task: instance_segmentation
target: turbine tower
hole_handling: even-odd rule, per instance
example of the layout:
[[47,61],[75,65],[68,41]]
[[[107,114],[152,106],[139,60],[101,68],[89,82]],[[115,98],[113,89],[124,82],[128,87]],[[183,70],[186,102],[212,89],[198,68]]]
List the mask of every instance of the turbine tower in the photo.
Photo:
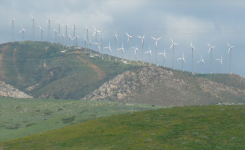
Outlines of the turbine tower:
[[115,34],[115,59],[117,62],[117,54],[116,56],[117,52],[116,54],[117,50],[117,40],[118,42],[117,31]]
[[130,36],[126,31],[126,35],[128,36],[128,41],[126,42],[129,42],[129,62],[131,62],[130,54],[131,52],[131,40],[132,36]]
[[91,45],[93,45],[92,41],[91,40],[90,38],[90,57],[93,57],[92,52]]
[[[102,48],[101,57],[103,60],[103,53],[104,55],[103,48],[103,41],[104,43],[103,38],[104,32],[101,32],[101,40]],[[98,46],[99,46],[99,45],[98,44]]]
[[135,51],[135,60],[137,63],[137,55],[138,47],[135,47],[137,48],[132,47]]
[[44,28],[43,30],[39,24],[39,26],[41,34],[41,42],[43,39],[43,32]]
[[207,43],[210,48],[209,49],[208,53],[211,51],[210,55],[211,53],[211,67],[210,65],[211,69],[210,67],[211,73],[212,75],[212,67],[213,69],[212,65],[213,66],[212,62],[213,64],[212,57],[212,49],[216,46],[211,46],[209,45],[211,44]]
[[149,51],[145,52],[145,54],[149,53],[149,64],[151,67],[151,60],[152,50],[151,52],[150,48],[149,46]]
[[58,36],[62,36],[62,45],[64,45],[63,42],[63,38],[65,38],[65,37],[64,33],[63,33]]
[[75,45],[73,45],[77,47],[77,41],[79,37],[80,39],[80,37],[76,35],[72,40],[76,40],[74,41]]
[[94,41],[95,46],[96,44],[97,46],[100,54],[100,45],[103,43],[98,44],[100,43],[95,43]]
[[182,58],[178,58],[177,60],[182,60],[182,71],[184,71],[184,65],[185,61],[184,56],[184,52]]
[[193,50],[195,49],[193,45],[192,46],[192,41],[191,43],[192,55],[192,73],[194,73],[194,69],[193,65],[194,67],[193,63],[194,59],[193,54]]
[[111,50],[110,43],[109,41],[109,46],[105,47],[103,48],[106,49],[107,48],[109,51],[109,55],[108,53],[109,58],[108,58],[110,61],[110,54]]
[[24,36],[25,28],[24,30],[23,26],[20,26],[23,28],[18,32],[21,33],[22,33],[22,39],[24,42]]
[[[65,34],[66,40],[65,38],[66,42],[66,47],[67,45],[67,36],[68,38],[67,33],[67,27],[69,27],[67,23],[63,24],[65,25]],[[74,35],[73,37],[75,37]]]
[[229,47],[228,54],[230,51],[230,75],[232,72],[232,51],[231,51],[234,46],[230,46],[227,42],[227,44]]
[[165,68],[165,63],[166,55],[165,50],[167,49],[164,49],[164,53],[159,53],[157,54],[163,55],[163,64]]
[[88,37],[88,32],[90,29],[89,30],[86,24],[86,43],[85,47],[87,51],[87,49]]
[[15,19],[13,18],[9,21],[12,22],[12,42],[14,42],[14,23]]
[[142,65],[143,63],[144,58],[143,60],[144,57],[144,44],[145,34],[143,37],[139,36],[137,37],[142,39]]
[[[85,37],[85,34],[84,36],[84,41],[85,49],[87,49],[87,43],[88,43]],[[70,43],[69,44],[70,46]]]
[[217,59],[215,60],[220,61],[220,73],[222,73],[222,67],[223,63],[222,65],[223,59],[222,58],[223,56],[222,54],[221,59]]
[[48,42],[50,42],[50,23],[51,19],[49,19],[48,15],[47,18],[48,18],[46,23],[48,23],[48,28],[49,32],[48,30],[48,35],[46,36],[48,36],[47,40],[48,38]]
[[[60,21],[56,21],[58,24],[58,35],[60,35],[60,28],[61,24]],[[59,38],[59,44],[60,42],[60,36]]]
[[200,60],[196,63],[202,62],[202,75],[203,73],[203,69],[204,59],[202,58],[202,54],[201,56],[201,60]]
[[178,43],[174,43],[172,39],[171,38],[172,44],[170,47],[170,50],[173,46],[173,69],[175,69],[174,66],[174,46],[177,45],[178,45]]
[[[95,42],[98,43],[97,40],[97,33],[102,32],[95,29],[97,28],[94,27],[95,32],[94,32],[93,36],[95,36]],[[98,50],[97,49],[97,51],[98,51]]]
[[35,40],[34,29],[35,28],[34,25],[34,21],[35,19],[32,15],[31,13],[31,15],[33,23],[33,27],[32,25],[33,29],[33,42]]
[[157,46],[158,42],[161,38],[161,37],[157,39],[153,37],[151,38],[156,41],[156,64],[158,67],[158,56],[157,58],[158,52],[158,47]]
[[123,57],[124,49],[123,44],[122,42],[122,47],[116,50],[122,50],[122,60],[123,62]]
[[57,32],[54,28],[55,36],[55,44],[57,41]]
[[[72,21],[73,27],[72,26],[73,32],[73,37],[77,36],[76,35],[75,29],[75,25]],[[75,46],[75,42],[74,40],[74,44]]]

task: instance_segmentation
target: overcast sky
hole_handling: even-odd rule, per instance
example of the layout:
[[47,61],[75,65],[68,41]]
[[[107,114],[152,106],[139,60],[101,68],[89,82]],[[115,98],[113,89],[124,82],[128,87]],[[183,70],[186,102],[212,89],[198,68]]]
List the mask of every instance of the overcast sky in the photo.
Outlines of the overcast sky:
[[[152,62],[156,63],[156,54],[155,41],[150,37],[161,37],[158,44],[158,53],[162,52],[166,47],[166,66],[172,68],[172,61],[173,54],[170,48],[171,42],[170,38],[180,45],[175,45],[175,65],[177,69],[181,69],[181,61],[177,61],[177,58],[182,57],[183,53],[185,54],[185,71],[191,71],[191,57],[190,42],[192,42],[195,48],[194,52],[195,72],[201,72],[201,64],[196,62],[200,60],[202,54],[205,62],[204,67],[204,73],[210,73],[210,53],[208,53],[209,47],[206,42],[213,46],[217,46],[213,50],[213,73],[220,73],[220,67],[219,62],[214,60],[220,58],[223,54],[223,73],[229,73],[229,56],[227,42],[234,47],[232,51],[233,65],[233,72],[245,77],[244,61],[245,55],[244,46],[245,22],[243,18],[243,14],[245,9],[245,1],[239,0],[145,0],[56,0],[0,0],[0,7],[1,23],[0,28],[0,42],[2,43],[11,41],[11,19],[15,17],[14,28],[15,34],[14,36],[16,41],[21,41],[21,34],[17,33],[21,30],[21,24],[26,30],[24,36],[25,40],[32,40],[32,22],[31,13],[35,18],[35,40],[41,40],[39,25],[44,29],[43,35],[43,39],[47,40],[48,27],[47,20],[47,15],[51,20],[51,39],[54,43],[54,34],[53,29],[58,30],[58,23],[54,22],[60,20],[61,24],[68,23],[69,27],[67,32],[72,34],[72,22],[76,24],[76,34],[80,37],[79,41],[79,46],[84,46],[83,36],[86,34],[86,25],[90,28],[89,37],[94,43],[95,39],[92,35],[94,31],[93,26],[100,30],[104,31],[104,47],[111,43],[113,55],[115,42],[114,37],[116,31],[118,35],[120,48],[123,42],[126,51],[124,55],[127,59],[129,57],[126,31],[132,36],[132,47],[139,47],[138,56],[138,61],[142,55],[141,40],[136,36],[143,36],[145,33],[145,52],[151,48],[152,52]],[[163,58],[158,56],[159,64],[162,65]],[[144,59],[148,61],[150,57],[144,53]],[[134,53],[132,49],[130,58],[134,59]],[[64,25],[60,29],[65,32]],[[98,35],[98,43],[102,36]],[[108,49],[103,51],[108,54]]]

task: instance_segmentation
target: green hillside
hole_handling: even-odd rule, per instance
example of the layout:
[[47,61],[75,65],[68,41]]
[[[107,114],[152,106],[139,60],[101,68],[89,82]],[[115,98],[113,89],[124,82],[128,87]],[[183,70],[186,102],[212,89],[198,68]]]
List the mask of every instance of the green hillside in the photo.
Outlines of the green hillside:
[[159,106],[152,107],[151,105],[133,104],[122,103],[114,102],[107,102],[71,100],[62,100],[28,99],[4,98],[0,98],[0,141],[18,138],[34,134],[38,134],[43,132],[61,128],[67,126],[84,122],[98,118],[103,117],[131,112],[153,109],[163,108]]
[[192,150],[228,149],[233,150],[241,150],[245,149],[245,132],[244,128],[245,122],[245,106],[195,106],[177,107],[164,109],[152,110],[141,112],[127,113],[127,114],[108,117],[86,122],[80,124],[69,126],[64,128],[22,138],[13,140],[0,142],[1,147],[6,150],[15,149],[102,149],[136,149],[171,150],[175,149]]
[[84,53],[83,49],[78,50],[72,49],[64,53],[60,53],[66,48],[57,44],[52,44],[45,42],[35,42],[27,41],[25,42],[17,42],[0,45],[0,76],[1,80],[19,89],[20,90],[32,95],[36,98],[72,99],[79,99],[81,98],[113,77],[127,70],[137,69],[140,65],[131,65],[125,64],[120,61],[110,61],[107,59],[100,59],[97,57],[89,57],[87,53]]

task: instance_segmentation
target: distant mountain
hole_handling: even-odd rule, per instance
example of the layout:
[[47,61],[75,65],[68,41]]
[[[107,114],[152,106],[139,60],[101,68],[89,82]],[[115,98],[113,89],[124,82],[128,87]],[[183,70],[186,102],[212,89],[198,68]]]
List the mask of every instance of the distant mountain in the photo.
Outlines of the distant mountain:
[[218,74],[208,75],[196,74],[194,75],[190,73],[161,67],[146,67],[136,71],[127,71],[124,73],[119,75],[105,83],[97,89],[87,95],[82,99],[99,100],[108,100],[124,102],[140,103],[156,105],[172,106],[195,105],[209,105],[219,103],[245,103],[245,78],[232,74]]

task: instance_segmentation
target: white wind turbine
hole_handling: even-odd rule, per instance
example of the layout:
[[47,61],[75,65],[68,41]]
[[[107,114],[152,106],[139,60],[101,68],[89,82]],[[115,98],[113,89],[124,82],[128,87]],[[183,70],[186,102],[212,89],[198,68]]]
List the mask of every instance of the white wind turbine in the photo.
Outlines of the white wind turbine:
[[145,34],[143,37],[139,36],[137,37],[142,39],[142,65],[143,63],[144,58],[143,60],[144,57],[144,44]]
[[33,29],[33,42],[35,40],[34,29],[34,21],[35,19],[31,13],[31,15],[33,23],[33,27],[32,25]]
[[201,61],[200,59],[197,63],[201,62],[202,64],[202,75],[203,73],[203,69],[204,59],[202,58],[202,54],[201,56]]
[[170,50],[173,46],[173,70],[174,68],[174,46],[177,45],[178,45],[178,43],[174,43],[172,39],[171,38],[172,43],[170,47]]
[[128,41],[127,41],[129,44],[129,63],[131,60],[130,56],[131,50],[131,40],[132,36],[130,36],[126,31],[126,35],[128,36]]
[[151,60],[152,50],[151,52],[150,48],[149,46],[149,51],[145,52],[145,54],[149,53],[149,65],[151,65]]
[[18,32],[21,33],[22,33],[22,39],[24,42],[24,36],[25,28],[24,30],[23,26],[21,26],[22,28],[23,29]]
[[[95,36],[95,42],[98,43],[97,40],[97,33],[102,32],[100,31],[99,31],[94,27],[95,32],[94,32],[93,36]],[[98,50],[97,49],[97,51],[98,51]]]
[[73,40],[75,39],[74,43],[75,41],[75,45],[73,45],[77,47],[77,41],[79,37],[80,39],[80,37],[76,35],[72,40]]
[[110,56],[111,48],[110,43],[109,41],[109,46],[105,47],[104,48],[104,49],[108,49],[109,51],[108,58],[110,61]]
[[14,42],[14,23],[15,19],[13,17],[10,21],[12,24],[12,42]]
[[103,53],[104,55],[103,48],[103,41],[104,43],[103,38],[104,32],[101,32],[101,40],[102,48],[101,57],[103,60]]
[[90,38],[90,57],[93,57],[91,46],[92,45],[94,44],[92,42]]
[[43,39],[43,32],[44,28],[43,30],[39,24],[39,26],[41,34],[41,42]]
[[[60,21],[56,21],[58,24],[58,35],[60,35],[60,28],[61,24]],[[59,44],[60,42],[60,36],[59,38]]]
[[89,30],[86,24],[86,41],[85,44],[86,42],[85,48],[87,52],[87,48],[88,38],[88,32],[90,29]]
[[[65,40],[66,42],[65,41],[67,47],[67,36],[68,38],[67,31],[67,27],[69,27],[67,23],[66,23],[61,26],[65,25],[65,38],[66,36]],[[75,37],[74,35],[73,37]],[[75,42],[74,41],[74,43],[75,43]]]
[[211,75],[212,73],[213,66],[212,68],[213,65],[212,62],[213,64],[212,57],[212,49],[216,46],[211,46],[209,45],[211,44],[207,43],[210,48],[209,49],[208,53],[211,51],[210,55],[211,53]]
[[122,50],[122,60],[123,62],[123,57],[124,49],[123,44],[122,42],[122,47],[116,50]]
[[97,43],[94,42],[95,45],[97,45],[99,52],[100,55],[100,46],[102,43],[103,42],[99,43],[101,44]]
[[117,62],[117,52],[116,54],[117,50],[117,40],[118,42],[117,31],[115,34],[115,59]]
[[134,49],[135,53],[135,60],[137,63],[137,55],[138,47],[134,48],[136,47],[131,47]]
[[65,38],[65,37],[64,33],[63,33],[58,36],[62,36],[62,45],[64,45],[63,42],[63,38]]
[[57,40],[57,32],[54,28],[55,36],[55,44]]
[[193,52],[195,48],[194,47],[192,44],[192,41],[191,43],[192,55],[192,73],[194,73],[193,60],[194,62]]
[[163,53],[159,53],[157,54],[163,55],[163,64],[165,68],[165,63],[166,55],[165,50],[166,50],[165,48]]
[[87,44],[88,43],[85,37],[85,34],[84,36],[84,41],[85,49]]
[[[72,22],[71,22],[73,25],[72,29],[73,31],[73,37],[77,36],[76,35],[75,28],[76,25]],[[74,44],[75,46],[75,42],[74,40]]]
[[221,59],[217,59],[215,60],[220,61],[220,73],[222,73],[222,67],[223,63],[222,65],[223,59],[222,58],[223,56],[222,54]]
[[228,54],[230,51],[230,75],[232,72],[232,51],[231,51],[234,46],[230,46],[227,42],[228,47],[229,45]]
[[184,52],[182,58],[178,58],[177,60],[182,60],[182,71],[184,71],[184,65],[185,61],[184,56]]
[[156,41],[156,64],[158,67],[158,56],[157,58],[158,52],[158,47],[157,46],[158,42],[161,38],[161,37],[157,39],[153,37],[151,38]]
[[70,42],[72,39],[71,35],[70,34],[69,32],[69,38],[68,36],[69,40],[69,49],[71,47]]
[[49,19],[48,15],[47,18],[48,18],[46,23],[48,23],[48,31],[49,29],[48,34],[48,42],[50,42],[50,23],[51,19]]

